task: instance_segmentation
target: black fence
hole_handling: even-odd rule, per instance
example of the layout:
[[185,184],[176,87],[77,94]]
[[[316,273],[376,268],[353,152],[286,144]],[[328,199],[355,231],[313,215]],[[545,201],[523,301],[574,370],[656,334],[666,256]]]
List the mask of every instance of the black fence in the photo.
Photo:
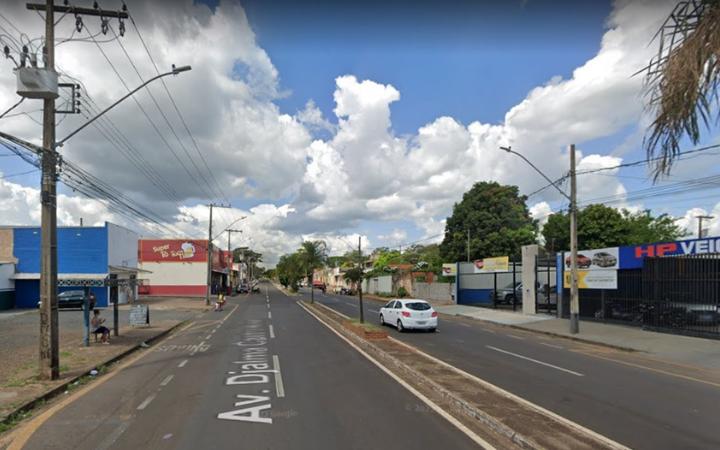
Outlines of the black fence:
[[[616,290],[599,290],[581,289],[579,302],[581,318],[640,326],[653,330],[720,339],[720,254],[705,254],[681,256],[646,258],[642,269],[626,270],[618,270],[618,285]],[[563,316],[569,316],[569,289],[564,289],[563,298]]]
[[555,257],[551,256],[540,256],[536,257],[536,265],[535,263],[536,277],[535,304],[537,312],[543,312],[552,314],[556,314],[557,310],[557,293],[556,276],[557,270]]

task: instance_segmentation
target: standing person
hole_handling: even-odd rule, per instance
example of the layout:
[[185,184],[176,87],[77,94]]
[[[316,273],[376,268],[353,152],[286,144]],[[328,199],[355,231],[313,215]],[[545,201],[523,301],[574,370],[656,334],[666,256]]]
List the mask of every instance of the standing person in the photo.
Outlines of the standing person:
[[93,313],[93,317],[91,321],[91,324],[94,330],[93,333],[97,335],[98,334],[102,334],[102,340],[101,340],[103,344],[109,344],[109,340],[110,330],[102,324],[105,322],[105,319],[100,317],[100,311],[94,308]]
[[219,294],[218,295],[215,306],[215,311],[223,311],[223,307],[225,303],[225,294],[221,291],[217,293]]

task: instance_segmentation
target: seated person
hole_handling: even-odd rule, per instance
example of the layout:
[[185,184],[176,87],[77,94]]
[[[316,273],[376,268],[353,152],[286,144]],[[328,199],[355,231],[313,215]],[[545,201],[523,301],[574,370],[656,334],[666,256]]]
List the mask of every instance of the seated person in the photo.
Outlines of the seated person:
[[109,340],[110,330],[102,324],[105,322],[105,319],[100,317],[100,311],[94,308],[93,315],[91,322],[92,328],[94,329],[93,333],[97,336],[97,334],[102,334],[102,338],[101,342],[105,344],[109,344]]

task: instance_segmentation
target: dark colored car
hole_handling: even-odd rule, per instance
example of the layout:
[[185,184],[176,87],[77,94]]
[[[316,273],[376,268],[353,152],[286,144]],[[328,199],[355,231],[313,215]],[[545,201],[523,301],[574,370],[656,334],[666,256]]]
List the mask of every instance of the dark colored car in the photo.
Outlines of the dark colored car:
[[[592,263],[592,260],[586,256],[582,254],[578,254],[577,257],[577,265],[579,269],[585,269],[590,267]],[[569,268],[571,265],[571,256],[567,256],[565,260],[566,266]]]
[[[67,290],[59,293],[57,297],[58,301],[58,309],[82,309],[85,301],[85,294],[83,290]],[[38,306],[41,306],[41,302],[38,300]]]

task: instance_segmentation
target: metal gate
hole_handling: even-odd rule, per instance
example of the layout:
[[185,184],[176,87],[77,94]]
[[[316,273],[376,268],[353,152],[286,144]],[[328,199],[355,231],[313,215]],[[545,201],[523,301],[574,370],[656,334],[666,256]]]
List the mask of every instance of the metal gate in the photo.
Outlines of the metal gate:
[[536,312],[542,312],[552,314],[556,314],[558,309],[557,276],[556,258],[551,255],[544,255],[542,256],[536,256],[535,271],[536,279],[535,300]]
[[517,310],[522,305],[522,268],[521,264],[510,261],[508,272],[485,273],[474,273],[473,263],[459,263],[460,268],[458,276],[458,295],[457,304]]

